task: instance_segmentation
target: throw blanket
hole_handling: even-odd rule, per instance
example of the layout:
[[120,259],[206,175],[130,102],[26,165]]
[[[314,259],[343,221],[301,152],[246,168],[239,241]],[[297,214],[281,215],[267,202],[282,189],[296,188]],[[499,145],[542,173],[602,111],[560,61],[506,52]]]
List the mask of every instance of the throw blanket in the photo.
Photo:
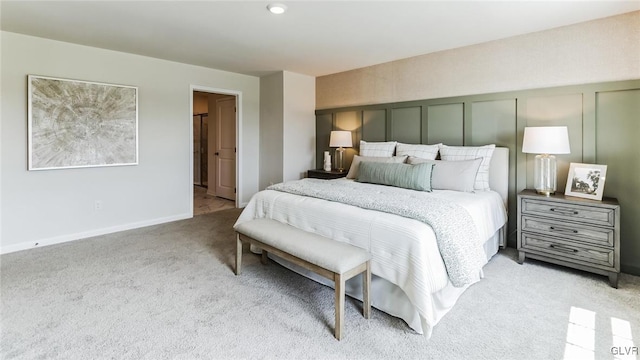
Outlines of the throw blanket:
[[364,184],[341,180],[333,181],[314,179],[303,179],[272,185],[267,189],[339,202],[358,207],[390,213],[424,222],[432,227],[436,236],[439,248],[451,282],[456,287],[461,287],[474,282],[479,279],[481,269],[486,260],[479,237],[472,219],[464,208],[433,196],[427,192],[416,191],[386,186],[373,185],[363,186]]

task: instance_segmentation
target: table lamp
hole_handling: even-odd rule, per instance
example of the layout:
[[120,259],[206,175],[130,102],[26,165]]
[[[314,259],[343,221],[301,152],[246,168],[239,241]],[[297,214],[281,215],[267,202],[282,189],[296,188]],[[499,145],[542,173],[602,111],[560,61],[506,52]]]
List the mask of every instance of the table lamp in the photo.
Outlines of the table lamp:
[[525,127],[522,151],[525,153],[533,153],[537,154],[534,161],[534,186],[537,193],[548,196],[555,193],[557,186],[557,173],[556,159],[553,154],[570,154],[570,147],[568,135],[568,130],[566,126],[544,126],[542,127]]
[[341,172],[344,171],[344,147],[352,147],[352,136],[350,131],[331,131],[330,138],[330,147],[337,147],[335,152],[336,164],[337,169]]

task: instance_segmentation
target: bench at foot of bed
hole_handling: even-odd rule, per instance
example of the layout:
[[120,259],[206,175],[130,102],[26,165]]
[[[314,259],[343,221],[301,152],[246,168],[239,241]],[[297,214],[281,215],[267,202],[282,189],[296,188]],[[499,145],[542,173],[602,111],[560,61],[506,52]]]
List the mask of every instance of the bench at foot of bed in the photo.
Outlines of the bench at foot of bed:
[[369,292],[371,280],[370,255],[366,250],[354,246],[301,230],[289,225],[270,219],[256,219],[239,224],[235,227],[237,248],[236,255],[235,274],[239,276],[241,272],[242,250],[242,243],[246,242],[262,249],[262,263],[266,264],[268,260],[267,256],[269,252],[327,278],[335,282],[335,337],[340,341],[342,333],[344,314],[345,292],[345,281],[363,272],[363,316],[368,319],[370,315],[370,297]]

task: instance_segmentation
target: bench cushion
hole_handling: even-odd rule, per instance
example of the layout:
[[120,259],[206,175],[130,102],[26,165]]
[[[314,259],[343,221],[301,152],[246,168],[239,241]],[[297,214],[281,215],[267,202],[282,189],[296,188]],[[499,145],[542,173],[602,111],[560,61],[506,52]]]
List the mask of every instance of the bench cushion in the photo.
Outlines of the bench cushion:
[[320,235],[304,231],[278,221],[269,219],[255,219],[235,225],[234,229],[239,233],[283,251],[294,256],[333,272],[342,274],[371,259],[370,254],[365,250],[349,244],[329,239]]

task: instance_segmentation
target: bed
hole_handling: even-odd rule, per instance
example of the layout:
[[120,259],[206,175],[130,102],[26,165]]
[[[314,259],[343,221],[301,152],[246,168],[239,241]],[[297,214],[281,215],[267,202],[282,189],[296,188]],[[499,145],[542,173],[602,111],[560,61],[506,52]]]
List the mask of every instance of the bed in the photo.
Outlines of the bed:
[[[445,264],[433,227],[419,220],[385,212],[313,197],[269,189],[255,194],[238,219],[237,224],[257,218],[271,218],[307,231],[367,249],[372,253],[372,265],[371,304],[376,308],[403,320],[417,333],[431,336],[434,327],[453,306],[465,290],[483,276],[482,268],[505,242],[507,216],[506,210],[508,187],[508,149],[496,147],[489,163],[489,177],[490,191],[465,192],[446,190],[433,190],[428,196],[456,204],[467,211],[478,235],[478,246],[481,250],[482,263],[475,278],[462,285],[452,283]],[[274,256],[273,260],[292,270],[328,286],[333,286],[332,282]],[[326,180],[316,180],[306,179],[306,181],[329,182],[343,186],[354,187],[364,186],[375,191],[379,188],[386,191],[391,187],[382,185],[360,184],[348,179]],[[358,299],[362,298],[361,282],[357,277],[347,282],[346,293],[350,296]],[[414,191],[401,189],[392,191]]]

